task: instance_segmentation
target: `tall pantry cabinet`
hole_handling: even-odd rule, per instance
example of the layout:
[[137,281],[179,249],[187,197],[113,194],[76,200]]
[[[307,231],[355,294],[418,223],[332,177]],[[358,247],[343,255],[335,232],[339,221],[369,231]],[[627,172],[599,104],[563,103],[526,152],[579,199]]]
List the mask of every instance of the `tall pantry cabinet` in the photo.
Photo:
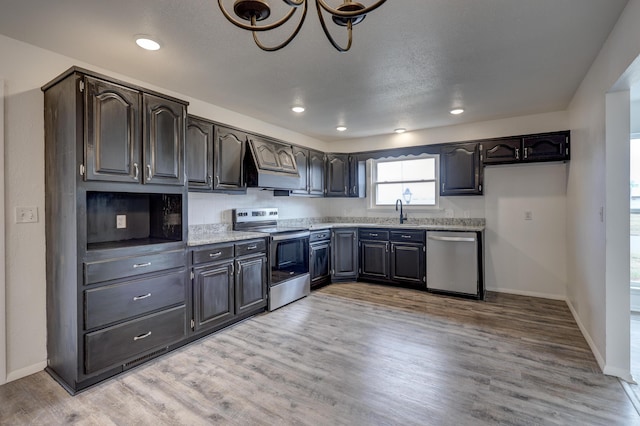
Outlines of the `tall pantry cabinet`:
[[45,187],[47,294],[47,371],[72,394],[167,351],[188,335],[190,313],[186,247],[187,225],[187,191],[185,183],[184,157],[186,102],[124,83],[74,67],[43,87],[45,112]]

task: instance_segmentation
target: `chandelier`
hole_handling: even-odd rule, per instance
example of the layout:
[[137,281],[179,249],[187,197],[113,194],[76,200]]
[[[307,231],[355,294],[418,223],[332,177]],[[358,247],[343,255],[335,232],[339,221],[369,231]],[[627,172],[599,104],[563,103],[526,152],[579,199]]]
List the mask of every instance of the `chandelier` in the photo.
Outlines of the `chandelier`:
[[[233,17],[225,8],[222,0],[218,0],[219,7],[223,15],[232,23],[238,27],[252,32],[255,43],[261,49],[267,51],[276,51],[288,45],[296,36],[300,30],[305,19],[309,0],[281,0],[290,7],[286,14],[276,21],[269,24],[258,25],[258,22],[265,20],[271,15],[271,9],[267,0],[234,0],[233,11],[239,20]],[[382,5],[387,0],[379,0],[367,7],[360,3],[350,0],[346,0],[340,5],[335,8],[329,6],[325,0],[315,0],[317,11],[322,28],[330,43],[340,52],[348,51],[352,44],[352,28],[363,20],[367,14]],[[301,9],[301,13],[299,21],[291,35],[279,45],[273,46],[265,46],[258,38],[258,33],[278,28],[290,20],[296,12]],[[348,39],[346,46],[339,45],[333,38],[328,29],[323,15],[323,11],[329,14],[336,25],[346,27]]]

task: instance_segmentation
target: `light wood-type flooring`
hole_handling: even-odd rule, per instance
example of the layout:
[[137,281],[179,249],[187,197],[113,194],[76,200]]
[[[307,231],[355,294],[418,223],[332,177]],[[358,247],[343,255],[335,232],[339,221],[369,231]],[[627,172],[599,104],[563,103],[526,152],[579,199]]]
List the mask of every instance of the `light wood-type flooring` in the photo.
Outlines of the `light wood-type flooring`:
[[495,424],[532,425],[630,425],[640,423],[640,418],[617,379],[603,375],[564,302],[493,293],[484,302],[463,300],[406,289],[360,283],[328,285],[304,299],[273,312],[257,316],[194,343],[72,397],[43,372],[0,386],[0,425],[38,424],[197,425],[215,424],[254,425],[472,425]]

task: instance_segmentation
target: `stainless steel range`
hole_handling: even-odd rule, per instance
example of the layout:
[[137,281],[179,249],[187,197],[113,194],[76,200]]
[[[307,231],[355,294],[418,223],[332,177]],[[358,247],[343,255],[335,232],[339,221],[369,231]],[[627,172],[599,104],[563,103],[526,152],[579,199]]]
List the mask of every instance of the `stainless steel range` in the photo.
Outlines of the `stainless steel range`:
[[309,230],[305,228],[279,227],[277,223],[278,219],[278,208],[249,208],[247,209],[233,209],[233,229],[239,231],[263,232],[269,234],[270,245],[269,256],[270,272],[269,276],[268,309],[271,311],[306,296],[310,293],[309,254]]

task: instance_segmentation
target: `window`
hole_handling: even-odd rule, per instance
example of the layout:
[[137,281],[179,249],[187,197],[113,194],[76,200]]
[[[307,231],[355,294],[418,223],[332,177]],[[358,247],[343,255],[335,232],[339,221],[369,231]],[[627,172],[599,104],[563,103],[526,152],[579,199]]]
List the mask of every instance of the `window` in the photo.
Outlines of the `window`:
[[438,200],[436,190],[438,186],[437,179],[438,173],[437,166],[439,157],[431,155],[425,155],[415,158],[399,160],[395,159],[373,160],[372,165],[372,186],[371,190],[373,207],[386,206],[393,206],[399,198],[405,205],[414,206],[437,206]]

